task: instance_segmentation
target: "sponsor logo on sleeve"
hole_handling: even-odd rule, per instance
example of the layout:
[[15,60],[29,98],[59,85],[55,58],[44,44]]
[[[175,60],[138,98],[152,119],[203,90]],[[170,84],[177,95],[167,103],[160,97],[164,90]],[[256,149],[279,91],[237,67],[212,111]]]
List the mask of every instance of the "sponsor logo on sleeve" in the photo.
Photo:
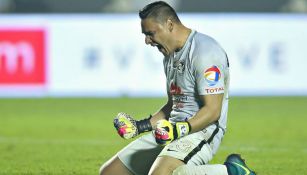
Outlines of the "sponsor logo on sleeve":
[[211,94],[222,92],[224,91],[224,88],[222,87],[218,87],[220,88],[209,88],[205,89],[206,93]]
[[204,76],[206,81],[209,86],[213,86],[217,84],[219,81],[221,77],[221,73],[218,67],[217,66],[213,66],[211,67],[206,70],[205,69]]

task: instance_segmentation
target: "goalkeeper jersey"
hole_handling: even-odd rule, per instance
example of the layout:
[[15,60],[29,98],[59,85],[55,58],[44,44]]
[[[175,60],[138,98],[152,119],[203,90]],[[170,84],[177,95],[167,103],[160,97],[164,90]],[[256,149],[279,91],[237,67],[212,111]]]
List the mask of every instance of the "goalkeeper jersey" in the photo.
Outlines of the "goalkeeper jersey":
[[166,75],[167,85],[167,92],[173,102],[172,110],[169,118],[170,122],[184,121],[194,116],[205,103],[200,99],[200,95],[220,94],[224,93],[221,115],[219,119],[219,126],[226,130],[228,103],[229,69],[228,59],[225,52],[217,42],[212,38],[206,35],[193,30],[192,30],[185,44],[181,50],[171,55],[164,58],[164,70]]

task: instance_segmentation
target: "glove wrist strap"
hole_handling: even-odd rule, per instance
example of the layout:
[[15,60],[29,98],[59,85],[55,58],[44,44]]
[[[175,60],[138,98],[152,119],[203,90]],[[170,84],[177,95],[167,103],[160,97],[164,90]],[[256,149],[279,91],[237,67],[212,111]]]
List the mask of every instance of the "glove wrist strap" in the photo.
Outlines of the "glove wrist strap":
[[174,128],[174,138],[176,139],[182,137],[186,135],[188,135],[191,130],[191,126],[189,122],[187,121],[185,122],[178,122],[173,126]]
[[152,130],[152,126],[150,122],[150,120],[152,116],[151,114],[149,117],[149,118],[137,121],[136,120],[136,125],[139,133],[141,133],[145,132],[150,131]]

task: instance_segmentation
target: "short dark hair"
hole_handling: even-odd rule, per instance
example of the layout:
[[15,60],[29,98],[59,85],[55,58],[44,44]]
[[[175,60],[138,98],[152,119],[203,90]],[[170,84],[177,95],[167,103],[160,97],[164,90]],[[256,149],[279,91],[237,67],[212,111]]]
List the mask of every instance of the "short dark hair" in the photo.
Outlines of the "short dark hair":
[[178,18],[177,14],[173,8],[170,5],[163,1],[157,1],[147,5],[141,10],[139,12],[139,16],[141,19],[152,18],[156,19],[159,22],[164,22],[168,19],[170,18],[175,22],[180,23],[180,19]]

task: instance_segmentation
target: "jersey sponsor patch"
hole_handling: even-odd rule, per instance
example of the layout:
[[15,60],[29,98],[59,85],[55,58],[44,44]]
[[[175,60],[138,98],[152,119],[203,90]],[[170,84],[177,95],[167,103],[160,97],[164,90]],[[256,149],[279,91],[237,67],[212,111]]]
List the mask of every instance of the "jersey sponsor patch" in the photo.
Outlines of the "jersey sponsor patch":
[[213,66],[211,67],[206,70],[205,69],[204,76],[206,81],[209,86],[213,86],[217,84],[221,77],[221,73],[218,67],[217,66]]
[[170,90],[170,94],[173,95],[182,95],[183,94],[181,88],[175,84],[173,80],[171,80]]
[[214,94],[222,92],[224,92],[224,88],[222,87],[218,87],[220,88],[209,88],[205,89],[206,93],[209,94]]

